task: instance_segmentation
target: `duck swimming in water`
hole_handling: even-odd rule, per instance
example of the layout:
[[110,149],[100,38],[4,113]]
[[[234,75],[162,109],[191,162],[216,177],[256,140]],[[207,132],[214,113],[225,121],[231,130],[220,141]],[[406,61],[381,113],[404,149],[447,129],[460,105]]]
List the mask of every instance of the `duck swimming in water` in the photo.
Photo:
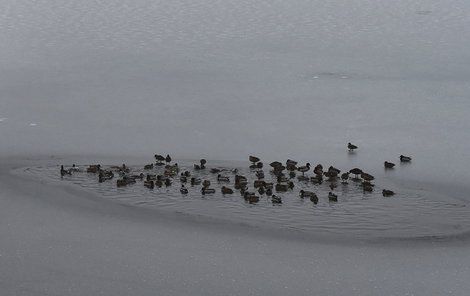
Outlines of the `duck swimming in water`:
[[222,194],[233,194],[233,190],[232,189],[225,186],[222,186],[221,190]]
[[335,194],[331,192],[329,192],[328,197],[330,202],[337,202],[338,200],[338,196]]
[[201,192],[203,195],[208,194],[213,194],[215,193],[215,189],[211,188],[209,188],[203,187],[201,190]]
[[184,194],[188,194],[188,189],[182,184],[180,189],[180,193],[186,195]]
[[274,195],[271,198],[272,203],[275,204],[282,204],[282,198],[278,196]]
[[384,167],[387,169],[393,169],[395,165],[395,164],[391,162],[385,161],[384,163]]
[[315,193],[310,191],[308,191],[300,190],[299,195],[301,199],[302,197],[302,199],[306,197],[309,197],[315,195]]
[[230,181],[229,177],[223,176],[219,174],[217,177],[217,180],[220,182],[230,182]]
[[154,189],[155,185],[155,182],[152,180],[148,180],[144,181],[144,186],[150,189]]
[[201,184],[201,179],[193,177],[192,177],[190,181],[191,185],[197,185]]
[[152,170],[154,168],[154,164],[148,164],[144,166],[144,170]]
[[194,164],[194,169],[197,170],[201,170],[205,169],[206,160],[205,159],[201,159],[200,162],[199,166],[198,164]]
[[165,156],[165,161],[166,163],[170,163],[172,159],[171,158],[169,154],[167,154],[166,158]]
[[165,160],[165,159],[166,158],[161,155],[155,154],[154,157],[157,163],[157,165],[162,165]]
[[394,195],[395,193],[393,191],[389,190],[383,189],[382,194],[384,197],[389,197]]
[[259,202],[259,197],[254,194],[255,193],[246,192],[245,191],[244,196],[245,201],[249,202],[250,204]]
[[204,180],[202,183],[202,186],[205,188],[209,188],[211,184],[212,183],[208,180]]
[[341,179],[343,183],[343,184],[347,184],[347,180],[349,179],[349,172],[344,172],[346,173],[341,174]]

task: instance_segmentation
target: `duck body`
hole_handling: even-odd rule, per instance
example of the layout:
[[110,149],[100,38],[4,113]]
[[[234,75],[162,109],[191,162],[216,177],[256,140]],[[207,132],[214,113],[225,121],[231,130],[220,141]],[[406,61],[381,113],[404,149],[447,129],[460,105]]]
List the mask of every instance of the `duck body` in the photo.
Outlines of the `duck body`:
[[188,194],[188,190],[183,184],[180,189],[180,193],[186,195],[184,194]]
[[154,168],[154,164],[148,164],[144,166],[144,170],[152,170]]
[[328,197],[330,202],[337,202],[338,200],[338,199],[337,195],[331,192],[329,192]]
[[152,180],[148,180],[144,181],[144,186],[150,189],[154,189],[155,185],[155,182]]
[[211,188],[209,188],[203,187],[201,190],[201,192],[203,195],[208,194],[213,194],[215,193],[215,189]]
[[230,181],[229,177],[225,176],[223,176],[219,174],[217,177],[217,180],[220,182],[230,182]]
[[385,161],[384,163],[384,167],[387,169],[393,169],[395,166],[395,164],[391,162]]
[[408,156],[400,155],[400,157],[399,157],[401,162],[411,162],[412,158]]
[[232,194],[235,192],[232,189],[225,186],[222,186],[221,190],[222,194]]
[[275,204],[282,204],[282,198],[278,196],[274,195],[271,198],[272,203]]
[[191,185],[197,185],[201,184],[201,179],[193,177],[192,177],[190,181]]
[[358,176],[362,174],[362,170],[358,168],[354,168],[349,171],[349,172],[354,175],[355,175],[355,178],[358,179]]
[[385,197],[389,197],[394,195],[395,193],[393,191],[384,189],[382,192],[382,195]]
[[262,180],[255,180],[254,183],[254,188],[260,188],[265,186],[266,182]]
[[349,144],[347,146],[349,151],[353,151],[359,147],[351,143],[347,143]]
[[255,156],[250,155],[249,157],[249,161],[253,163],[256,163],[260,161],[260,158],[259,158]]
[[275,187],[276,192],[287,192],[289,187],[288,186],[287,184],[276,184]]

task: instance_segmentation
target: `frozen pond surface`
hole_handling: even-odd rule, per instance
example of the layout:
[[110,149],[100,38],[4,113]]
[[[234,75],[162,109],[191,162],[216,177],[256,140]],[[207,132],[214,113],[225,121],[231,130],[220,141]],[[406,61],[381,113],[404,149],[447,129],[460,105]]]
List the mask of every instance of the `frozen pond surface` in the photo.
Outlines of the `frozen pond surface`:
[[[421,238],[425,237],[457,235],[470,230],[470,214],[467,202],[447,196],[443,196],[428,190],[406,188],[391,181],[386,172],[375,181],[376,187],[372,193],[364,193],[358,182],[349,180],[348,185],[337,182],[338,187],[334,191],[338,196],[338,203],[328,202],[329,182],[325,181],[320,186],[309,182],[300,182],[293,178],[296,188],[285,193],[273,193],[282,197],[283,205],[273,205],[270,198],[264,195],[257,204],[248,204],[237,190],[233,195],[222,195],[220,189],[223,185],[233,188],[234,174],[229,170],[238,168],[238,173],[248,177],[249,191],[254,191],[253,182],[256,178],[255,171],[248,168],[249,163],[221,161],[211,162],[206,170],[194,171],[190,161],[178,161],[181,171],[190,170],[193,176],[212,181],[211,187],[217,189],[215,194],[201,195],[201,185],[190,186],[188,182],[189,195],[181,195],[179,177],[174,178],[172,186],[157,188],[151,190],[143,186],[143,182],[138,180],[136,184],[121,188],[116,188],[116,179],[102,183],[98,182],[97,175],[82,172],[60,178],[59,166],[46,166],[21,168],[17,172],[47,181],[74,184],[110,200],[130,205],[161,210],[228,220],[234,222],[264,227],[288,229],[318,234],[346,237],[369,238]],[[147,173],[162,174],[165,168],[156,166],[153,170],[143,170],[143,165],[131,166],[131,174]],[[298,197],[301,189],[317,192],[319,203],[315,206],[308,198],[302,199]],[[228,169],[220,174],[230,177],[230,183],[218,182],[217,175],[209,172],[210,167]],[[382,188],[395,190],[396,195],[392,197],[382,197]],[[265,167],[266,181],[270,182],[272,177]],[[82,171],[86,171],[86,166],[81,166]],[[398,167],[394,170],[406,169]]]

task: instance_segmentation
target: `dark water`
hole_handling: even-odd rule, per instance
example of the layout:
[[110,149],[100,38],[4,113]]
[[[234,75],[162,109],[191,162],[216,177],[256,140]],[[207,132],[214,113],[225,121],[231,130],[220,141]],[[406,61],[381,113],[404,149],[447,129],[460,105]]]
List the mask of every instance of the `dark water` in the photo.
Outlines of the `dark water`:
[[[358,183],[350,180],[346,186],[338,182],[338,187],[334,190],[338,197],[338,203],[328,202],[329,182],[318,185],[308,182],[295,181],[295,189],[286,193],[275,193],[283,199],[283,205],[273,205],[270,198],[264,195],[257,204],[248,204],[237,190],[233,195],[222,195],[219,188],[224,185],[233,188],[234,176],[230,169],[237,168],[239,173],[248,177],[250,191],[254,191],[252,181],[256,179],[254,170],[250,170],[247,163],[220,161],[210,163],[209,167],[227,169],[222,174],[230,177],[230,184],[218,183],[216,174],[209,173],[209,169],[201,171],[193,171],[191,162],[179,162],[181,170],[190,170],[193,176],[210,180],[217,193],[210,195],[201,195],[201,185],[192,186],[188,183],[189,194],[181,195],[179,177],[174,178],[172,186],[152,189],[145,188],[142,181],[124,188],[116,188],[116,179],[99,184],[96,175],[83,172],[60,178],[59,166],[28,167],[19,170],[33,177],[66,184],[74,184],[98,194],[107,199],[118,202],[135,206],[167,211],[218,218],[234,222],[319,233],[345,236],[370,237],[415,237],[458,234],[470,229],[470,211],[466,202],[439,195],[425,190],[409,189],[396,185],[386,177],[380,177],[374,182],[376,186],[373,193],[364,193]],[[316,206],[308,199],[298,198],[301,189],[317,192],[319,202]],[[163,173],[164,167],[157,167],[150,171],[143,171],[143,165],[130,166],[132,173]],[[396,195],[392,197],[382,197],[382,188],[395,190]],[[266,182],[273,178],[265,167]],[[87,166],[80,166],[83,170]]]

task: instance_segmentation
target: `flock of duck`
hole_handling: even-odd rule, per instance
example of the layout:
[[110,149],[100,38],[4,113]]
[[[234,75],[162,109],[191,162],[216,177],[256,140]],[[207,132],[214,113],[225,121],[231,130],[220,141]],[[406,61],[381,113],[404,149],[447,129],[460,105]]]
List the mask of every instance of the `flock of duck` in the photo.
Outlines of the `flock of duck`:
[[[263,163],[259,157],[249,156],[250,165],[249,167],[255,178],[251,187],[246,176],[239,174],[237,169],[206,168],[207,160],[201,159],[198,164],[194,164],[193,173],[187,170],[181,173],[177,163],[172,163],[171,157],[155,154],[155,163],[147,164],[143,168],[146,173],[133,174],[131,169],[124,164],[120,166],[111,166],[106,169],[99,164],[89,165],[86,169],[87,173],[97,175],[99,184],[117,178],[116,187],[123,187],[140,182],[149,189],[173,186],[174,181],[179,177],[181,195],[185,195],[189,193],[187,186],[195,187],[200,185],[200,191],[202,195],[217,193],[210,180],[198,178],[195,171],[208,170],[212,174],[217,175],[217,183],[221,185],[220,192],[224,195],[234,194],[237,190],[247,203],[256,203],[264,196],[271,199],[273,204],[282,204],[281,193],[295,189],[295,178],[300,182],[310,182],[317,185],[327,182],[330,189],[327,197],[330,202],[339,202],[335,189],[340,181],[342,185],[348,185],[349,180],[359,182],[364,193],[374,192],[373,176],[359,168],[354,168],[344,172],[332,166],[325,169],[320,163],[313,168],[309,162],[302,166],[296,161],[289,159],[284,163],[277,161],[271,162],[269,172],[272,176],[272,182],[266,181]],[[299,190],[299,197],[303,199],[307,198],[316,205],[320,199],[314,191]],[[62,165],[60,169],[61,177],[82,171],[74,164],[71,168],[66,168]],[[381,193],[385,197],[394,196],[394,192],[384,188]],[[399,162],[410,162],[412,157],[400,155]],[[393,169],[395,164],[385,160],[384,169]],[[155,167],[165,167],[162,174],[153,174]],[[349,152],[358,149],[356,145],[348,143]],[[312,169],[313,176],[305,175]],[[233,183],[229,175],[233,175]],[[233,184],[233,189],[229,186]]]

